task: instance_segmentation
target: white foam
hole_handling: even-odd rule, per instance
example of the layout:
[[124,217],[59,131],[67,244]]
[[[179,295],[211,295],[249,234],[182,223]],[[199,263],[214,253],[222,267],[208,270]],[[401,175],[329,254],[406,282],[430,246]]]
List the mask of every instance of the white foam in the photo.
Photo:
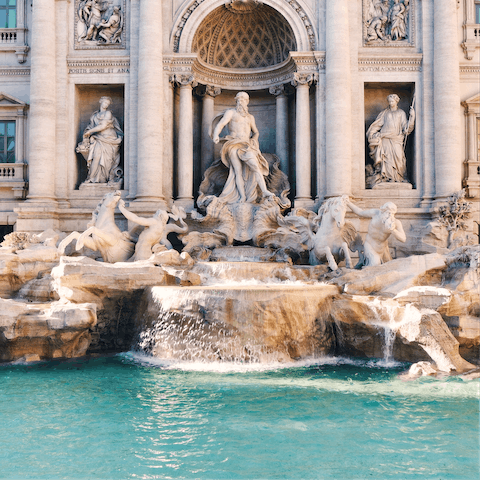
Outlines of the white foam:
[[324,373],[320,370],[318,374],[295,376],[285,374],[272,376],[261,374],[287,369],[327,365],[338,366],[347,364],[363,368],[380,368],[379,362],[349,359],[341,357],[325,357],[284,364],[279,363],[259,364],[233,364],[218,362],[213,363],[193,362],[174,362],[151,357],[133,352],[121,356],[147,366],[160,367],[166,370],[190,372],[204,372],[205,375],[191,376],[196,385],[219,383],[226,383],[230,386],[240,385],[245,386],[251,385],[266,386],[277,388],[307,388],[330,392],[359,395],[378,396],[407,397],[411,396],[426,399],[441,399],[480,398],[480,380],[465,381],[449,377],[438,379],[421,377],[415,380],[405,381],[402,377],[396,376],[383,379],[357,379],[354,374],[346,378],[333,378],[328,372]]

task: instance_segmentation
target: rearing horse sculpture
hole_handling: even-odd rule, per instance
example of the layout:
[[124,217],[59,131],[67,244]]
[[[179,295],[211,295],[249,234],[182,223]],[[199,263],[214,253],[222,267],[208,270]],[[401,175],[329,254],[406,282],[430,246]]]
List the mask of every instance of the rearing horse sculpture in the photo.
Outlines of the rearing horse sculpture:
[[352,268],[352,263],[350,255],[349,248],[357,239],[357,232],[354,226],[350,223],[345,221],[345,214],[347,210],[346,202],[349,198],[345,195],[341,197],[333,197],[329,199],[319,208],[317,216],[310,222],[307,218],[299,216],[295,218],[295,225],[302,237],[302,242],[307,246],[310,251],[310,263],[314,264],[326,257],[329,267],[333,270],[337,270],[338,266],[337,263],[344,257],[347,268]]
[[115,223],[114,218],[115,209],[121,197],[121,192],[118,190],[106,194],[95,210],[92,215],[92,221],[88,224],[88,228],[83,233],[73,232],[64,239],[58,246],[58,251],[63,254],[67,245],[76,239],[76,251],[80,250],[84,246],[85,246],[95,251],[99,251],[104,261],[109,263],[122,262],[127,261],[132,255],[134,251],[135,245],[127,232],[122,232]]

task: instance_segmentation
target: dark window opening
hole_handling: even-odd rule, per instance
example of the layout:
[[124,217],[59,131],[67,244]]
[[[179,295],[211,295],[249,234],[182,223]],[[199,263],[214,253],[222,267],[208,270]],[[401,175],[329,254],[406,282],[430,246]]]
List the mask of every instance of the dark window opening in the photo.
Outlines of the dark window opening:
[[3,242],[6,235],[13,233],[14,229],[13,225],[0,225],[0,242]]

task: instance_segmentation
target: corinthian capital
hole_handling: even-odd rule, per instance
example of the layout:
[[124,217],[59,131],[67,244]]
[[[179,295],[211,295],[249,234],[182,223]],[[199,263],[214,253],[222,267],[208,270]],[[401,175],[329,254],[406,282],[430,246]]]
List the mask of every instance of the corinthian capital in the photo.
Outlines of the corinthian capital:
[[279,84],[281,85],[277,85],[269,87],[269,93],[272,95],[276,96],[283,95],[287,95],[288,93],[285,84]]
[[194,88],[197,84],[192,74],[175,74],[175,83],[182,87],[191,86],[189,87]]
[[304,73],[294,72],[294,77],[292,81],[292,85],[296,87],[304,85],[310,86],[313,82],[315,79],[315,75],[312,73]]
[[213,98],[221,94],[221,89],[222,88],[211,85],[206,85],[204,95],[207,95],[213,97]]

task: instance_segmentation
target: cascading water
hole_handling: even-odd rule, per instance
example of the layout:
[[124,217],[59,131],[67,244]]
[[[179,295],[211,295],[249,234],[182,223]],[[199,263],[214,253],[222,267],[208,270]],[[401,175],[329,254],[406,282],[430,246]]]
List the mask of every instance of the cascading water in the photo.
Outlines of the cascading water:
[[417,308],[410,304],[403,306],[394,301],[389,299],[383,300],[376,298],[368,304],[375,314],[378,326],[383,328],[384,332],[383,359],[379,362],[379,366],[390,367],[397,365],[393,357],[393,350],[397,333],[400,327],[405,323],[409,321],[414,317],[418,317],[422,315]]
[[[218,297],[218,292],[212,291],[206,292],[202,289],[173,289],[163,287],[152,289],[152,308],[156,308],[156,319],[154,312],[151,326],[141,331],[138,348],[157,357],[185,361],[218,361],[241,362],[280,361],[279,356],[272,352],[268,352],[264,345],[256,342],[253,327],[249,331],[244,329],[241,336],[235,326],[222,320],[222,312],[215,305]],[[228,312],[223,312],[228,317]]]
[[317,320],[325,300],[338,293],[338,287],[317,282],[299,282],[296,273],[292,274],[284,266],[270,265],[252,281],[247,278],[259,270],[258,265],[243,265],[233,266],[240,274],[229,281],[215,279],[211,271],[222,277],[230,269],[228,265],[201,267],[204,271],[197,270],[203,279],[203,287],[152,287],[149,292],[148,307],[139,329],[140,333],[137,348],[156,357],[184,361],[281,362],[310,357],[330,352],[335,341],[334,334]]

